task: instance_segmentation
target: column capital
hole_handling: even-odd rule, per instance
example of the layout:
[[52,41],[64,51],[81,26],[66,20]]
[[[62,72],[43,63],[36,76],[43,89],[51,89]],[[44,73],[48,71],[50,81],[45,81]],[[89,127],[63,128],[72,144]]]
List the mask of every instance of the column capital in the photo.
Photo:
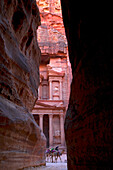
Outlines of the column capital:
[[61,79],[58,81],[61,83],[64,81]]
[[40,117],[43,117],[45,115],[43,114],[39,114]]
[[63,113],[58,115],[61,117],[64,117],[64,114]]
[[53,114],[49,114],[49,118],[53,118]]

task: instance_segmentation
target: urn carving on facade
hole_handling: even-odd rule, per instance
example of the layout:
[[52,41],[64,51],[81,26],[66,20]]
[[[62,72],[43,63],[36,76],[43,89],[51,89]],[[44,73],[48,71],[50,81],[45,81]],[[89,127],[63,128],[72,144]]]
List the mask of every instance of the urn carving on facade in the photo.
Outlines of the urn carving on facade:
[[62,135],[61,134],[60,130],[56,130],[54,134],[54,137],[58,137]]

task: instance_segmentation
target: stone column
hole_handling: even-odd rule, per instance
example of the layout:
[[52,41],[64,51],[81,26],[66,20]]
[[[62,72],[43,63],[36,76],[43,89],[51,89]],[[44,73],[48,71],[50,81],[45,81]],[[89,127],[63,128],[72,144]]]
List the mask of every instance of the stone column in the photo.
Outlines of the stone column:
[[41,97],[41,85],[40,83],[38,90],[38,98],[40,101]]
[[42,78],[40,76],[40,80],[39,91],[39,95],[38,93],[39,97],[39,100],[43,99],[42,98]]
[[53,146],[53,115],[51,113],[49,116],[49,146]]
[[61,133],[61,145],[64,146],[65,144],[65,140],[64,127],[64,117],[62,113],[60,116],[60,121]]
[[62,100],[62,81],[60,81],[60,100]]
[[43,115],[40,114],[39,117],[39,125],[43,133]]
[[53,81],[49,80],[49,99],[52,100],[52,82]]

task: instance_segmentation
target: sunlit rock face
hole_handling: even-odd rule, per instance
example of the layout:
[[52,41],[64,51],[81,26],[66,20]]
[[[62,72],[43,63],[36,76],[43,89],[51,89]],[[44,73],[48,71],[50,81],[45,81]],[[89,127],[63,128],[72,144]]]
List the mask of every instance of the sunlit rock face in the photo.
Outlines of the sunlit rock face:
[[37,33],[38,40],[40,49],[41,49],[41,53],[44,55],[59,55],[66,54],[67,52],[67,40],[65,35],[65,31],[63,23],[60,0],[36,0],[38,7],[39,5],[41,20],[41,25],[38,30]]
[[37,43],[37,36],[36,30],[40,24],[40,20],[39,11],[37,6],[35,0],[13,0],[9,1],[1,0],[0,3],[0,169],[17,169],[25,167],[40,165],[45,163],[44,153],[46,140],[40,129],[35,122],[32,115],[30,113],[34,105],[38,95],[37,91],[39,83],[39,70],[40,50]]
[[66,117],[65,124],[65,133],[67,146],[68,156],[68,170],[83,169],[110,169],[113,163],[112,154],[112,145],[113,141],[112,134],[113,125],[112,121],[113,117],[113,67],[113,31],[112,21],[108,11],[106,15],[104,11],[98,11],[95,7],[95,12],[93,11],[88,14],[82,15],[82,12],[79,6],[73,1],[65,0],[61,0],[62,4],[64,22],[66,33],[68,39],[70,60],[72,65],[73,79],[71,87],[71,91],[69,104]]

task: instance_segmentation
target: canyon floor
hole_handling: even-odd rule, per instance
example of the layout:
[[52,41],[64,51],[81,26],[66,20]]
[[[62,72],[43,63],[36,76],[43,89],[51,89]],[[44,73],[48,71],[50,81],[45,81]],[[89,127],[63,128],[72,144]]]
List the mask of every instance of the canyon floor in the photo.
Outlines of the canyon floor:
[[61,157],[62,163],[58,157],[57,163],[52,163],[48,161],[46,162],[46,166],[36,167],[25,168],[24,170],[67,170],[67,155],[65,154],[64,153]]

